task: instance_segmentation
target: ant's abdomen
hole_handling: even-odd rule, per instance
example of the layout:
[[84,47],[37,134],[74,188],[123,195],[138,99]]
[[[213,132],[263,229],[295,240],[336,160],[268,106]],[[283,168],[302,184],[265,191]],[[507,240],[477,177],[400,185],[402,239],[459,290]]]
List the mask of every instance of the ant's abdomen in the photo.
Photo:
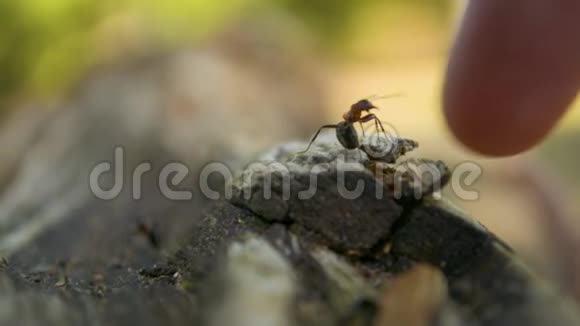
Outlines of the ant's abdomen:
[[338,140],[342,146],[348,149],[354,149],[359,147],[359,142],[357,133],[352,123],[347,122],[343,121],[337,125],[336,131],[336,135]]

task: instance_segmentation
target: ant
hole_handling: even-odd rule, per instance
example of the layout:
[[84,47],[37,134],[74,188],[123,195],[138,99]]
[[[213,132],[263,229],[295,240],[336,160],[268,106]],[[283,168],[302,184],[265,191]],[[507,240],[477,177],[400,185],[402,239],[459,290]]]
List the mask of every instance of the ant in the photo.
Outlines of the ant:
[[160,248],[160,238],[156,226],[143,221],[138,221],[137,224],[137,230],[140,234],[144,235],[149,243],[153,248],[158,249]]
[[[354,127],[354,123],[358,122],[360,124],[364,137],[364,132],[363,123],[374,120],[376,130],[380,130],[386,136],[385,130],[381,122],[370,110],[379,108],[370,102],[370,98],[367,98],[352,104],[350,110],[346,112],[342,115],[343,120],[337,124],[323,125],[316,133],[305,150],[298,153],[303,153],[307,152],[321,131],[328,128],[336,130],[336,136],[341,145],[347,149],[354,149],[359,148],[360,144],[356,130]],[[386,98],[395,96],[398,94],[379,97],[381,98]],[[373,96],[372,98],[378,98]]]

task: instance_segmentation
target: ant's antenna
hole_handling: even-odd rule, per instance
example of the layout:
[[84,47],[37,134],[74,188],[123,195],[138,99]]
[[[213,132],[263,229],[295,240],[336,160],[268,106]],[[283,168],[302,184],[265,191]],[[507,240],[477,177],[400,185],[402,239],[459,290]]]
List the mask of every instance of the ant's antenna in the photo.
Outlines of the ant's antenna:
[[398,93],[394,93],[381,96],[376,96],[378,95],[374,94],[366,98],[368,100],[373,100],[386,99],[391,98],[404,96],[404,93],[402,92],[396,92]]

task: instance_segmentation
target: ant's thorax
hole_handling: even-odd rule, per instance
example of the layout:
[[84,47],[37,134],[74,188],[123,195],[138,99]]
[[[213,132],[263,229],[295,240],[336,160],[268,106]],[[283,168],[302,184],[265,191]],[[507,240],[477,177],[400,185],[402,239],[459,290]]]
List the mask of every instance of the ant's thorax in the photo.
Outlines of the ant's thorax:
[[352,110],[351,108],[351,110],[344,113],[342,117],[344,120],[345,121],[352,123],[359,121],[361,117],[361,111],[359,110]]

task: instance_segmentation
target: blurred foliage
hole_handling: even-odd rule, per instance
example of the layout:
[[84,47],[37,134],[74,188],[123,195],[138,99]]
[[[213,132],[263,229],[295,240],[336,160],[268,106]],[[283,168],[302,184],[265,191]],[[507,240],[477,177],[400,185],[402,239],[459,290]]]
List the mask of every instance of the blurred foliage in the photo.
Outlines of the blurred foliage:
[[[0,1],[0,20],[2,24],[0,31],[0,91],[1,98],[11,93],[20,91],[40,75],[44,73],[52,76],[51,79],[53,83],[65,82],[70,79],[70,74],[85,62],[89,61],[88,40],[86,33],[96,23],[99,16],[98,9],[83,2],[30,0],[21,2],[13,1]],[[52,74],[51,70],[57,74]]]
[[[309,28],[320,36],[322,41],[326,41],[326,45],[333,46],[335,42],[343,40],[343,36],[348,34],[353,25],[364,25],[366,21],[357,21],[358,13],[369,8],[373,9],[376,8],[387,9],[392,8],[409,7],[428,12],[434,16],[442,22],[446,22],[451,12],[453,1],[429,0],[360,0],[356,1],[352,0],[345,1],[323,0],[280,0],[283,8],[287,9],[305,22]],[[389,22],[385,22],[386,28]]]
[[420,0],[393,0],[388,2],[377,0],[340,1],[328,0],[233,0],[225,1],[195,0],[182,0],[31,0],[9,1],[0,1],[0,20],[2,24],[0,31],[0,100],[22,96],[56,94],[65,89],[93,64],[111,59],[127,50],[138,50],[140,46],[149,45],[150,38],[162,43],[152,45],[167,46],[198,40],[241,15],[251,15],[263,10],[282,10],[297,18],[317,39],[322,46],[331,49],[340,48],[353,25],[365,24],[357,19],[357,13],[378,4],[392,6],[418,6],[444,21],[449,13],[450,1]]

